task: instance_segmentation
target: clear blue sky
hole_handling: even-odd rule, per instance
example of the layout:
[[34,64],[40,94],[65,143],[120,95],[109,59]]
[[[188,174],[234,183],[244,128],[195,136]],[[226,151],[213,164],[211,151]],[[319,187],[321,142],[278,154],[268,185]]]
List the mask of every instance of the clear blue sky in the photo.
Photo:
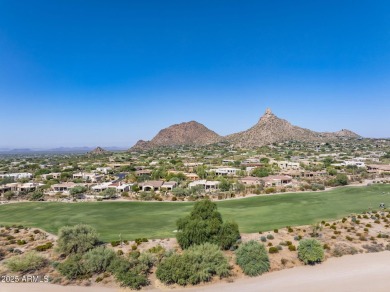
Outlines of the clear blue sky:
[[1,128],[0,147],[113,146],[131,147],[138,139],[151,139],[161,128],[184,121],[197,120],[222,135],[246,129],[253,125],[268,106],[277,115],[297,125],[319,131],[335,131],[345,127],[368,137],[390,137],[390,1],[312,1],[228,1],[76,1],[72,0],[44,1],[0,0],[0,122]]

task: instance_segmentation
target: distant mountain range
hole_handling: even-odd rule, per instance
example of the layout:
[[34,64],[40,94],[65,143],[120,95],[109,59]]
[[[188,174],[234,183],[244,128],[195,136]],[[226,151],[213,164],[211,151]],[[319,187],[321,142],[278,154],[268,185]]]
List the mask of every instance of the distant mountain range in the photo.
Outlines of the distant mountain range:
[[122,147],[105,147],[104,149],[99,147],[98,148],[90,147],[59,147],[55,148],[17,148],[13,149],[9,148],[0,148],[0,154],[27,154],[32,153],[30,154],[37,153],[86,153],[88,152],[99,151],[95,149],[101,148],[104,151],[117,151],[126,150],[126,148]]
[[147,141],[139,140],[130,150],[137,150],[154,148],[159,147],[167,147],[185,145],[194,145],[198,146],[211,144],[222,141],[230,142],[231,144],[242,147],[252,147],[268,145],[277,142],[291,141],[314,142],[326,142],[335,141],[343,139],[357,139],[362,137],[349,130],[344,129],[337,132],[318,132],[292,125],[291,123],[274,115],[270,109],[267,109],[265,113],[254,126],[247,130],[223,137],[199,123],[194,121],[173,125],[160,131],[151,141]]

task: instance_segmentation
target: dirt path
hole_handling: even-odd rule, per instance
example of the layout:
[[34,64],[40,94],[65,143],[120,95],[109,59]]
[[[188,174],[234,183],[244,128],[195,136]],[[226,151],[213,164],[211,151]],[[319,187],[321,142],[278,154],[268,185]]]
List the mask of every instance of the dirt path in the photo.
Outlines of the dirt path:
[[[229,292],[256,292],[260,291],[265,292],[285,291],[294,292],[323,292],[327,291],[338,292],[347,292],[352,291],[357,292],[376,291],[374,292],[389,291],[390,283],[390,252],[386,251],[381,253],[353,255],[340,258],[331,258],[322,264],[314,266],[304,266],[272,273],[266,274],[260,277],[239,279],[232,283],[223,282],[215,284],[191,288],[158,290],[148,287],[146,291],[156,292],[158,291],[191,292],[195,291],[212,292],[218,291]],[[92,287],[62,286],[47,284],[28,284],[24,283],[14,284],[10,284],[0,283],[0,292],[49,292],[53,291],[64,292],[102,292],[131,291],[116,288]]]

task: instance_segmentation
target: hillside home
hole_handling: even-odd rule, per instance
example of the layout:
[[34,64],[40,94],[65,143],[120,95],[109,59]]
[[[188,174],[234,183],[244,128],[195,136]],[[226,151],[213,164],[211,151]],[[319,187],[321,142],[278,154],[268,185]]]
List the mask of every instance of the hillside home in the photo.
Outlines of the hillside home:
[[73,174],[73,179],[80,179],[85,181],[98,182],[102,180],[103,179],[103,175],[99,175],[94,173],[88,173],[81,172]]
[[262,183],[261,178],[249,176],[239,179],[239,182],[245,185],[261,185]]
[[41,177],[43,180],[47,180],[49,178],[56,179],[60,179],[61,177],[61,173],[51,173],[47,174],[42,174]]
[[372,164],[371,165],[367,165],[367,171],[370,173],[382,174],[383,173],[390,173],[390,165]]
[[278,187],[279,186],[283,186],[291,183],[292,181],[292,177],[288,176],[275,175],[271,175],[266,177],[264,177],[260,179],[264,182],[264,186],[268,187],[272,187],[274,186]]
[[300,164],[297,162],[281,161],[276,161],[275,163],[277,164],[280,169],[284,170],[288,170],[288,169],[292,170],[296,170],[300,169]]
[[161,187],[164,183],[164,181],[157,180],[159,181],[147,181],[139,184],[140,189],[143,191],[156,191],[160,190]]
[[164,182],[162,186],[161,185],[161,189],[170,190],[171,190],[177,186],[177,182],[175,181],[170,181],[168,182]]
[[8,177],[9,178],[13,178],[14,180],[23,179],[31,179],[33,175],[30,173],[8,173],[4,174],[0,174],[0,178],[4,178]]
[[189,183],[188,187],[191,188],[198,186],[202,186],[205,190],[214,190],[218,189],[218,185],[221,183],[218,181],[213,181],[201,180],[197,180],[199,181],[194,181],[190,183]]
[[219,168],[210,170],[210,172],[216,172],[214,173],[218,176],[236,176],[238,171],[240,171],[240,169],[235,168],[231,168],[225,167],[227,168]]

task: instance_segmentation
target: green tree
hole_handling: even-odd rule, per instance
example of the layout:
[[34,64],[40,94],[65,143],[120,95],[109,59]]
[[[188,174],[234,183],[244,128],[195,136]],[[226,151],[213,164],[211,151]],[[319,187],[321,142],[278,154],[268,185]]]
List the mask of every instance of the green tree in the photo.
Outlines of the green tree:
[[194,205],[193,209],[189,215],[177,221],[177,229],[178,227],[177,239],[180,246],[184,249],[188,248],[193,245],[201,244],[207,242],[216,244],[224,249],[229,249],[237,240],[239,236],[238,226],[233,223],[228,223],[224,224],[221,215],[217,210],[217,205],[209,200],[203,200],[198,202]]
[[58,239],[57,241],[58,247],[58,251],[67,255],[72,254],[81,254],[91,249],[99,243],[98,235],[95,229],[88,225],[81,224],[70,227],[68,226],[62,227],[59,231]]
[[79,195],[84,193],[88,190],[87,189],[85,186],[76,186],[71,189],[70,190],[70,195],[74,198],[75,198]]
[[264,167],[258,167],[253,170],[252,175],[256,176],[257,177],[267,177],[270,173],[269,169]]
[[3,194],[5,195],[3,195],[5,199],[9,201],[10,200],[15,196],[15,193],[11,191],[8,191]]
[[31,196],[30,199],[30,201],[40,201],[44,200],[44,193],[42,191],[38,190],[36,191],[34,191]]
[[228,191],[230,190],[232,185],[229,180],[228,180],[224,178],[223,177],[220,181],[219,185],[218,186],[221,191]]

